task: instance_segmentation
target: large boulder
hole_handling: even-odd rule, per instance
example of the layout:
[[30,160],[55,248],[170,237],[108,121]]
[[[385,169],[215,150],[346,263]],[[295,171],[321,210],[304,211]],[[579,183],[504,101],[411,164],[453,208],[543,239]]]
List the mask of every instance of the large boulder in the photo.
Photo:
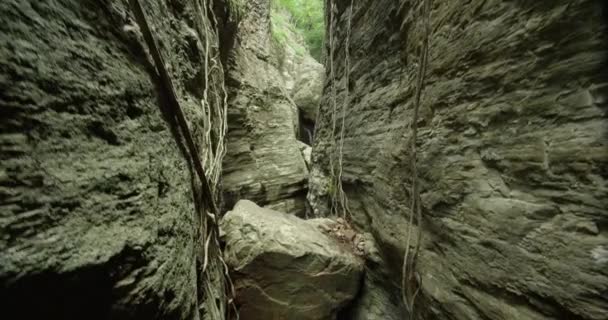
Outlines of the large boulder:
[[291,92],[294,103],[298,106],[302,118],[308,121],[314,122],[316,119],[318,107],[321,98],[324,75],[324,67],[310,56],[304,56],[294,61],[296,61],[293,74],[295,81],[294,87]]
[[321,231],[327,230],[332,221],[327,219],[303,220],[295,216],[263,208],[248,200],[241,200],[222,220],[221,227],[224,234],[226,245],[224,254],[226,262],[233,271],[233,279],[237,294],[237,302],[240,307],[240,319],[247,320],[285,319],[294,320],[324,320],[335,319],[336,312],[354,298],[359,288],[363,265],[360,258],[353,253],[352,247],[338,241]]

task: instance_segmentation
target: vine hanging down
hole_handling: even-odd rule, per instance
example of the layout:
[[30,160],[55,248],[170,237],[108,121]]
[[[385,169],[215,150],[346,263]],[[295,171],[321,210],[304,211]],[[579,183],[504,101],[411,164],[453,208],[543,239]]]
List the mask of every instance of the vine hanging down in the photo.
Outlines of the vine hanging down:
[[[223,287],[231,289],[234,297],[234,291],[227,267],[222,258],[219,242],[219,229],[217,221],[220,213],[219,198],[219,185],[222,169],[222,160],[226,152],[224,144],[227,130],[227,95],[224,85],[223,72],[219,57],[219,50],[211,48],[211,39],[219,43],[218,22],[213,11],[213,0],[192,0],[197,16],[199,38],[204,41],[202,56],[204,63],[204,80],[203,97],[200,103],[203,112],[202,127],[203,133],[191,131],[179,102],[176,91],[162,55],[147,20],[145,12],[139,0],[130,0],[129,4],[149,49],[160,78],[163,90],[169,98],[168,102],[179,128],[181,138],[185,140],[190,164],[194,167],[196,175],[201,183],[193,189],[200,228],[197,231],[197,238],[202,248],[200,255],[199,276],[209,277],[210,256],[214,258],[216,270],[224,274]],[[199,293],[211,298],[214,294],[211,281],[198,279]],[[205,310],[212,314],[212,319],[221,319],[227,313],[222,304],[212,303],[212,310]],[[219,89],[217,83],[221,84]]]
[[[331,101],[332,111],[331,115],[332,123],[332,127],[330,133],[330,140],[332,144],[329,157],[330,165],[330,192],[331,208],[332,214],[341,216],[346,219],[349,214],[348,200],[343,188],[342,177],[343,179],[343,158],[344,138],[346,111],[350,104],[350,42],[352,26],[352,19],[354,0],[351,0],[348,12],[345,44],[344,47],[344,78],[343,82],[344,90],[344,99],[341,108],[341,120],[339,134],[336,138],[337,116],[337,90],[336,86],[334,49],[335,47],[335,26],[334,19],[337,8],[333,0],[329,0],[328,9],[330,13],[329,26],[329,46],[328,61],[330,73],[331,89]],[[337,137],[339,139],[336,144]]]
[[[419,180],[417,166],[417,149],[416,145],[418,133],[418,121],[421,97],[424,85],[424,80],[428,62],[430,30],[430,15],[432,0],[422,0],[422,16],[424,28],[424,33],[423,37],[416,82],[414,108],[414,114],[411,123],[411,143],[410,148],[412,184],[411,189],[411,199],[410,214],[407,232],[407,238],[402,268],[402,274],[401,293],[403,302],[408,312],[412,318],[415,317],[414,307],[416,299],[421,288],[421,279],[416,271],[416,265],[420,251],[420,247],[422,240],[422,217],[420,199]],[[416,221],[418,226],[417,239],[414,250],[410,253],[410,246],[412,238],[413,224],[414,216],[416,216]]]

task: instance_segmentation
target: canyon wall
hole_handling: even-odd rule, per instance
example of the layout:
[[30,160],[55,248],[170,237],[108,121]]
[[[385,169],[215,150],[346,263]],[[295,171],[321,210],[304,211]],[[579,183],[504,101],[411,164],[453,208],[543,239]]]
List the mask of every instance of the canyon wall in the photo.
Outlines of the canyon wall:
[[[605,319],[608,312],[608,127],[607,30],[601,1],[434,1],[431,14],[430,52],[418,125],[418,169],[421,188],[423,223],[411,229],[424,233],[417,270],[423,283],[416,307],[423,319]],[[312,156],[312,177],[309,198],[317,216],[327,215],[329,166],[332,120],[332,83],[337,87],[337,123],[345,122],[343,182],[354,224],[373,234],[383,258],[368,262],[368,275],[359,301],[350,312],[349,319],[404,319],[399,297],[401,266],[407,236],[411,185],[410,149],[415,87],[424,28],[420,1],[366,0],[354,1],[350,42],[350,70],[345,70],[345,50],[350,0],[337,0],[333,22],[336,42],[328,51],[334,53],[335,80],[328,71]],[[350,88],[350,100],[342,117],[345,88]],[[346,71],[350,73],[350,83],[344,83]],[[339,124],[334,136],[339,138]]]
[[[167,101],[169,93],[162,87],[158,72],[127,1],[65,1],[1,1],[0,6],[0,87],[0,145],[2,152],[0,173],[0,292],[5,314],[25,319],[218,319],[224,316],[225,300],[222,268],[215,243],[211,243],[207,271],[202,273],[203,249],[199,237],[201,207],[193,200],[201,196],[191,188],[201,186],[191,167],[191,161]],[[201,11],[205,2],[176,0],[172,1],[141,1],[183,110],[202,159],[208,152],[200,134],[206,130],[202,102],[205,85],[205,42],[210,46],[211,86],[219,86],[224,80],[214,28],[229,30],[230,5],[221,0],[213,2],[218,21]],[[225,43],[229,43],[229,34],[223,33]]]

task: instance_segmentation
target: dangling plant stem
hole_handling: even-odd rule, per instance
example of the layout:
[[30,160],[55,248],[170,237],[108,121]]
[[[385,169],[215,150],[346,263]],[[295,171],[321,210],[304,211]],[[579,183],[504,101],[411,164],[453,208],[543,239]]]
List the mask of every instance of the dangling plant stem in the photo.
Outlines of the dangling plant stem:
[[[424,34],[422,42],[422,49],[420,55],[420,62],[417,76],[414,107],[414,113],[411,124],[411,169],[412,179],[411,198],[410,215],[407,233],[407,238],[402,268],[402,281],[401,285],[403,302],[407,310],[411,317],[415,317],[414,309],[415,301],[421,287],[421,277],[417,277],[416,266],[422,240],[422,217],[419,190],[419,180],[417,166],[417,149],[416,145],[418,133],[418,121],[421,97],[428,60],[430,29],[430,22],[431,0],[423,0],[423,16]],[[410,245],[412,237],[413,223],[414,215],[416,217],[418,228],[418,235],[412,257],[410,259]]]
[[[211,28],[217,29],[217,20],[213,10],[209,10],[211,0],[203,0],[202,6],[198,1],[195,1],[196,8],[199,13],[201,22],[200,33],[204,40],[204,80],[203,97],[201,104],[204,116],[203,121],[203,127],[204,133],[202,134],[203,144],[209,151],[204,158],[204,165],[209,173],[208,176],[210,182],[214,187],[218,185],[221,174],[221,163],[225,153],[225,137],[227,129],[227,96],[223,81],[223,72],[219,60],[219,53],[218,49],[212,56],[211,51],[210,39],[214,36],[219,41],[218,31]],[[220,94],[216,84],[217,82],[221,83],[221,87],[223,99],[220,98]],[[208,20],[210,15],[215,27],[210,26]],[[210,89],[212,89],[214,100],[210,96]],[[218,191],[214,190],[217,201]]]
[[353,4],[354,0],[351,0],[349,10],[347,26],[347,35],[345,41],[345,66],[344,70],[345,76],[344,84],[345,96],[342,107],[339,150],[338,149],[339,161],[338,166],[337,189],[340,207],[342,211],[342,216],[345,220],[349,213],[348,204],[348,200],[344,191],[342,182],[343,168],[343,153],[346,110],[350,105],[350,42],[352,22]]
[[328,5],[330,17],[329,22],[329,50],[328,54],[329,74],[329,79],[331,87],[330,102],[332,111],[331,115],[332,125],[330,132],[330,137],[329,141],[333,144],[330,147],[329,161],[330,173],[330,179],[329,194],[331,203],[330,208],[332,214],[336,214],[337,200],[336,193],[337,195],[336,172],[335,173],[336,168],[334,147],[335,143],[336,116],[337,92],[335,81],[334,58],[334,37],[335,33],[334,26],[334,12],[336,8],[333,0],[327,0],[329,1]]
[[329,25],[329,46],[328,61],[330,73],[331,94],[332,122],[332,127],[330,133],[330,140],[332,144],[330,148],[329,160],[330,172],[330,210],[333,215],[339,215],[346,219],[349,213],[348,204],[348,200],[344,191],[342,182],[343,174],[343,158],[344,138],[346,111],[350,104],[350,42],[352,21],[353,7],[354,1],[351,0],[348,13],[347,26],[347,33],[345,41],[345,49],[344,86],[344,99],[341,108],[341,117],[340,132],[338,138],[338,142],[336,142],[337,112],[337,95],[334,60],[335,30],[334,15],[337,10],[333,0],[330,0],[327,6],[330,14]]
[[[197,237],[202,247],[202,264],[200,272],[196,276],[207,275],[206,269],[211,266],[209,258],[209,253],[212,248],[217,251],[215,256],[223,263],[218,239],[219,229],[217,222],[217,215],[221,214],[218,204],[218,188],[221,171],[221,160],[224,154],[224,144],[226,121],[226,99],[221,103],[218,98],[212,105],[208,98],[209,81],[216,82],[213,76],[214,67],[209,67],[210,51],[208,18],[209,14],[210,0],[203,0],[201,8],[200,0],[194,0],[194,8],[200,16],[200,25],[199,36],[205,40],[204,54],[204,68],[205,86],[201,103],[203,111],[203,136],[201,144],[193,138],[200,135],[193,135],[179,102],[177,94],[171,78],[148,22],[143,8],[139,0],[130,0],[129,4],[136,20],[142,31],[144,40],[149,50],[160,79],[162,89],[168,98],[167,102],[171,112],[175,118],[180,134],[180,139],[184,140],[187,151],[188,162],[192,165],[200,183],[199,188],[193,186],[193,192],[196,196],[195,205],[200,223]],[[197,284],[198,289],[210,296],[213,292],[210,281],[205,281]],[[215,308],[211,311],[213,319],[220,319],[226,310],[214,302]],[[212,136],[213,126],[219,122],[219,134]],[[229,276],[225,271],[226,276],[222,281],[231,283]],[[215,68],[219,70],[219,75],[224,76],[220,66]],[[216,20],[215,35],[219,38]],[[209,246],[213,239],[215,246]],[[214,144],[218,147],[213,149]]]
[[[218,22],[213,9],[213,0],[194,0],[194,6],[200,18],[199,33],[204,42],[203,49],[203,62],[204,81],[203,96],[201,103],[203,114],[202,125],[203,123],[202,145],[207,151],[203,158],[203,166],[208,173],[208,183],[212,188],[214,202],[219,203],[220,192],[219,187],[222,171],[222,161],[226,153],[225,140],[227,129],[227,94],[224,83],[224,72],[219,58],[220,52],[211,48],[211,38],[220,43],[219,35]],[[219,245],[217,225],[217,217],[207,211],[205,217],[202,217],[199,243],[203,244],[203,263],[201,273],[206,274],[209,266],[210,244],[212,240],[218,251],[217,259],[222,263],[224,278],[224,285],[228,290],[229,299],[228,304],[235,308],[234,301],[234,290],[227,267],[223,260]],[[228,310],[213,310],[214,317],[221,317],[221,314],[227,314]],[[206,280],[203,284],[208,295],[213,291],[208,287],[212,283]],[[210,223],[214,228],[209,228]]]

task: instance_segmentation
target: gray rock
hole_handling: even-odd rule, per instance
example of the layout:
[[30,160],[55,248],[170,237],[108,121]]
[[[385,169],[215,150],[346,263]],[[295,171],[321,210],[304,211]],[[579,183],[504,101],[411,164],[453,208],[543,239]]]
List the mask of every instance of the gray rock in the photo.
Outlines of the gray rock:
[[[317,112],[322,93],[324,77],[324,67],[307,53],[302,54],[296,52],[287,45],[288,49],[283,53],[284,57],[280,70],[288,91],[291,97],[298,108],[302,118],[313,123],[316,121]],[[288,31],[287,41],[292,41],[297,42],[298,35]]]
[[[608,312],[608,269],[606,262],[608,207],[608,135],[605,67],[607,26],[603,18],[600,0],[506,2],[474,0],[464,5],[458,1],[433,1],[430,56],[419,124],[418,157],[424,220],[422,250],[418,266],[423,285],[417,308],[422,319],[605,319]],[[407,236],[411,181],[409,144],[414,92],[423,29],[418,3],[388,0],[355,1],[351,47],[351,101],[345,117],[344,184],[355,223],[375,236],[390,277],[377,277],[369,288],[381,287],[393,290],[392,296],[399,296],[400,266]],[[313,177],[309,201],[318,214],[325,213],[331,122],[329,86],[325,88],[313,153]],[[344,48],[349,0],[338,0],[336,25],[338,44],[335,49],[339,107],[343,101]],[[405,310],[395,301],[397,308],[383,310]],[[392,314],[387,319],[404,315]]]
[[246,320],[261,319],[324,320],[334,319],[337,312],[355,297],[358,290],[363,268],[362,261],[345,246],[322,232],[320,226],[327,225],[333,221],[327,219],[303,220],[292,215],[261,208],[251,201],[242,200],[220,221],[226,244],[224,255],[226,262],[233,271],[233,279],[237,293],[237,302],[240,306],[240,319]]
[[373,235],[367,233],[363,235],[364,250],[366,259],[365,274],[361,289],[354,301],[350,303],[349,308],[341,313],[341,318],[351,320],[400,320],[404,318],[402,310],[399,309],[399,302],[400,296],[393,293],[394,288],[385,286],[392,283],[379,279],[386,279],[392,275],[387,270],[386,259],[383,258],[374,241]]
[[[298,33],[296,28],[291,28],[287,26],[279,26],[284,36],[284,43],[273,43],[272,62],[279,71],[283,81],[286,90],[298,108],[302,118],[313,123],[316,119],[318,106],[322,93],[322,89],[324,78],[324,66],[312,57],[306,48],[306,45],[302,35]],[[291,19],[288,13],[276,9],[272,14],[284,16],[282,20],[288,23]]]
[[299,197],[294,197],[276,201],[269,204],[262,206],[265,208],[282,212],[289,213],[295,215],[299,217],[306,217],[307,213],[307,204],[306,199],[302,196],[297,196]]
[[[149,57],[126,1],[65,1],[7,0],[0,3],[0,88],[0,149],[0,298],[5,316],[25,319],[199,319],[199,307],[205,312],[204,319],[223,313],[225,302],[221,264],[213,243],[208,274],[203,279],[196,262],[202,258],[195,231],[200,227],[191,189],[191,170],[171,129],[172,120],[161,112],[159,86]],[[203,87],[197,85],[203,69],[202,40],[189,25],[202,22],[191,1],[147,1],[141,0],[160,46],[191,128],[195,132],[200,130],[203,116],[200,105]],[[211,284],[205,294],[199,285]],[[225,1],[216,1],[218,9],[226,5]]]
[[307,168],[310,168],[311,163],[312,147],[303,142],[299,142],[299,144],[300,150],[305,161]]
[[314,158],[315,156],[319,156],[319,152],[313,152],[311,155],[311,166],[309,176],[309,191],[307,195],[307,200],[311,208],[311,212],[314,217],[322,217],[327,216],[330,212],[329,203],[328,199],[329,195],[330,178],[327,172],[324,168],[318,165]]
[[307,168],[299,148],[299,143],[296,139],[299,121],[297,108],[291,99],[279,71],[271,62],[272,54],[270,47],[270,0],[253,0],[246,3],[243,17],[236,31],[237,40],[229,60],[227,82],[230,97],[229,104],[229,116],[228,151],[224,163],[224,184],[226,204],[230,208],[240,199],[252,199],[261,205],[277,206],[294,214],[302,215],[306,212],[305,199],[307,184]]
[[310,56],[306,56],[296,61],[296,65],[294,69],[295,84],[291,94],[294,102],[300,110],[302,117],[307,120],[314,123],[316,120],[318,108],[321,99],[324,75],[324,67],[311,57]]

